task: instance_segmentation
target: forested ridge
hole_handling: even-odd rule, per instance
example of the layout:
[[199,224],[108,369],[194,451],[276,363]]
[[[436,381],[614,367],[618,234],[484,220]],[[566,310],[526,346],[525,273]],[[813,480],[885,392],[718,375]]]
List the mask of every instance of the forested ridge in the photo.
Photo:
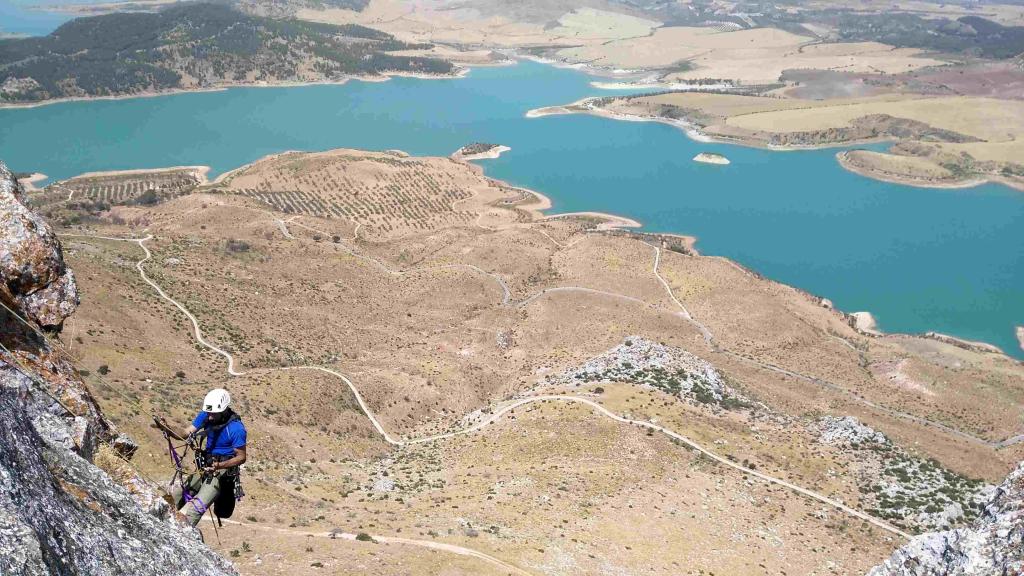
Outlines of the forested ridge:
[[199,88],[227,84],[286,81],[316,81],[338,79],[349,75],[377,75],[390,72],[446,74],[454,69],[450,63],[435,59],[392,55],[388,52],[424,47],[402,42],[385,33],[357,25],[338,26],[293,20],[279,20],[247,15],[223,4],[196,3],[177,5],[157,13],[122,13],[74,19],[45,37],[0,40],[0,102],[31,102],[63,97],[120,95],[175,89]]

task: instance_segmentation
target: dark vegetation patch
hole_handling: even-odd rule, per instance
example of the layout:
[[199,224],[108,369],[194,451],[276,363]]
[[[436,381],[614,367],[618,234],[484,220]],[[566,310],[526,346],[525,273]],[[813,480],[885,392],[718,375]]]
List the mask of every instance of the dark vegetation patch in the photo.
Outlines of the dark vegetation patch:
[[360,12],[369,4],[369,0],[311,0],[307,3],[313,8],[332,9],[345,9]]
[[973,521],[981,511],[981,501],[977,495],[984,486],[984,482],[962,476],[943,467],[936,460],[915,458],[888,444],[869,443],[852,446],[856,449],[870,450],[878,453],[883,464],[878,474],[870,478],[863,478],[858,482],[860,492],[874,502],[870,512],[899,526],[910,529],[940,529],[946,526],[933,526],[920,516],[942,513],[949,505],[959,505],[963,515],[952,520],[958,524]]
[[157,13],[122,13],[75,19],[45,37],[0,40],[0,101],[35,101],[61,97],[114,95],[252,81],[331,79],[353,74],[374,75],[395,71],[443,74],[452,72],[452,64],[438,59],[391,56],[388,51],[422,48],[426,45],[404,43],[383,32],[356,25],[338,26],[293,20],[277,20],[247,15],[223,5],[199,3],[176,5]]
[[496,144],[479,142],[475,142],[467,145],[462,148],[462,153],[466,155],[473,155],[487,152],[499,145]]

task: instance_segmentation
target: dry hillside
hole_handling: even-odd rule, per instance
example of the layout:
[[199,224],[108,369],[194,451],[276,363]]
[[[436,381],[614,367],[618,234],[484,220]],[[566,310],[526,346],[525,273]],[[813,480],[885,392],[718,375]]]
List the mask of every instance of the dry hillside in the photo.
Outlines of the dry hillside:
[[543,218],[538,197],[485,178],[477,167],[454,160],[343,150],[271,157],[233,172],[215,184],[163,188],[153,205],[132,200],[168,178],[138,173],[106,185],[135,191],[106,205],[61,193],[74,179],[33,195],[44,213],[60,223],[66,256],[79,281],[83,304],[60,336],[109,416],[143,443],[134,461],[148,477],[163,478],[169,469],[147,416],[153,409],[185,422],[209,387],[231,389],[251,434],[245,501],[217,539],[207,524],[205,537],[247,574],[427,574],[858,574],[883,561],[909,534],[970,520],[983,485],[998,482],[1024,455],[1019,438],[1024,407],[1024,367],[1005,356],[912,337],[862,335],[819,299],[761,278],[724,259],[695,255],[674,239],[597,228],[599,217]]

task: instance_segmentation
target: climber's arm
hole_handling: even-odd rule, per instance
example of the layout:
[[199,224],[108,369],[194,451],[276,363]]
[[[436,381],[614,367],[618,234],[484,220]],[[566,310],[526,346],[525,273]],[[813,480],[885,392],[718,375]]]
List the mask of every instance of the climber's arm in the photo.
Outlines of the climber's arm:
[[197,428],[191,424],[186,428],[175,430],[175,428],[168,424],[165,419],[154,415],[153,419],[156,427],[165,432],[173,438],[177,440],[183,440],[197,431]]
[[247,459],[246,446],[235,448],[235,455],[230,459],[218,462],[214,462],[210,468],[211,471],[221,469],[227,469],[235,467],[245,463]]

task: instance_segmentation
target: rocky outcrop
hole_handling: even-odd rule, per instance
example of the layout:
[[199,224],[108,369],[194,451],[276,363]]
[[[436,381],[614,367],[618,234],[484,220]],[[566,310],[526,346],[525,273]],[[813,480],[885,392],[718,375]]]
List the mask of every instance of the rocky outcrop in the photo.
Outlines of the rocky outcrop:
[[129,469],[116,480],[94,463],[100,453],[121,462],[131,456],[137,446],[107,421],[71,362],[45,331],[56,331],[79,304],[74,279],[64,262],[59,241],[47,224],[23,204],[23,192],[8,169],[0,163],[0,302],[0,409],[0,575],[78,575],[103,576],[118,574],[204,576],[235,573],[229,564],[198,541],[192,529],[178,522],[158,489]]
[[700,404],[734,408],[747,406],[748,402],[737,393],[726,386],[724,380],[714,366],[682,349],[651,341],[639,336],[630,336],[621,344],[579,366],[557,375],[547,375],[544,380],[546,384],[558,384],[568,386],[578,386],[589,383],[614,382],[625,382],[653,388],[678,396],[682,399]]
[[24,205],[24,191],[8,168],[0,162],[0,276],[4,280],[0,286],[0,298],[22,310],[27,317],[46,329],[59,330],[64,320],[74,312],[79,302],[76,284],[72,273],[65,265],[59,240],[45,221]]
[[1022,462],[993,493],[982,513],[970,527],[920,535],[898,550],[883,564],[871,570],[867,576],[1018,576],[1024,573],[1024,462]]
[[963,525],[977,517],[995,487],[985,485],[982,481],[965,477],[945,468],[935,461],[921,458],[907,452],[884,435],[851,416],[825,416],[811,426],[812,431],[817,433],[819,442],[833,446],[845,453],[850,461],[849,471],[856,483],[861,496],[860,506],[874,515],[916,533],[938,530],[946,530]]
[[850,416],[841,417],[825,416],[819,422],[820,431],[819,438],[820,442],[831,445],[873,443],[885,445],[891,444],[885,435],[862,423],[857,418]]

